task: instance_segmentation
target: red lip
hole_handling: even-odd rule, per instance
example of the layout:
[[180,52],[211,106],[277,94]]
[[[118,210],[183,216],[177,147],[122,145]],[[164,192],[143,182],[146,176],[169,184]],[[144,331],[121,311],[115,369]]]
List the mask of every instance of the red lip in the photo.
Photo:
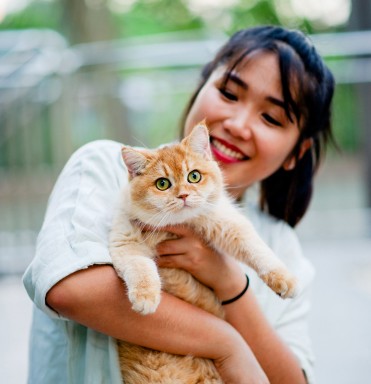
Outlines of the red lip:
[[222,139],[218,138],[216,138],[214,139],[218,141],[228,148],[236,152],[241,153],[245,158],[246,156],[240,149],[233,145],[227,142]]
[[213,155],[215,159],[216,160],[220,162],[229,164],[241,162],[242,161],[247,159],[246,155],[241,152],[238,148],[233,145],[218,138],[216,139],[215,137],[215,140],[217,140],[221,143],[226,147],[236,152],[240,153],[245,157],[242,159],[237,159],[234,157],[229,156],[219,150],[213,144],[213,140],[211,140],[211,148]]

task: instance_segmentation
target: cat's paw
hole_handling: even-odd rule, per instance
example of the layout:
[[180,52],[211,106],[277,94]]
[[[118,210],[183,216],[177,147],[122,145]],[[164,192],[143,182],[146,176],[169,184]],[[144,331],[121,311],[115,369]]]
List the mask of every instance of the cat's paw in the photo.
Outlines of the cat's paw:
[[298,284],[296,279],[285,270],[275,270],[261,276],[262,280],[276,293],[283,298],[292,298],[296,296],[298,292]]
[[136,286],[131,289],[129,289],[128,294],[129,299],[132,304],[132,309],[137,312],[144,315],[150,314],[155,312],[160,302],[161,298],[161,284],[159,279],[156,281],[142,280],[136,284]]

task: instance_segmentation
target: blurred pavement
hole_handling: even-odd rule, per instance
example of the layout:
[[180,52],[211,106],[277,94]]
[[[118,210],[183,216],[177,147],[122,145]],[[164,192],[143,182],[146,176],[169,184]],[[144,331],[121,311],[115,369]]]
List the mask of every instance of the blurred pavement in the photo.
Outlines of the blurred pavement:
[[366,202],[362,164],[359,159],[343,157],[335,162],[329,159],[318,176],[317,189],[310,211],[298,229],[305,254],[313,263],[317,272],[314,286],[312,311],[310,329],[316,356],[316,376],[319,384],[362,384],[371,382],[371,230],[371,209],[365,209]]
[[303,242],[304,250],[315,266],[317,273],[313,296],[313,303],[310,330],[316,357],[316,374],[319,384],[362,384],[370,382],[371,372],[371,250],[371,238],[340,239]]
[[[320,176],[316,194],[310,212],[298,229],[305,253],[315,266],[317,274],[313,295],[313,307],[310,326],[316,357],[316,375],[318,384],[363,384],[370,381],[371,371],[371,211],[364,209],[361,171],[359,165],[346,160],[346,164],[329,165]],[[0,305],[2,312],[0,319],[0,362],[1,382],[8,384],[22,384],[26,382],[28,337],[31,318],[32,305],[21,284],[20,276],[0,277]]]

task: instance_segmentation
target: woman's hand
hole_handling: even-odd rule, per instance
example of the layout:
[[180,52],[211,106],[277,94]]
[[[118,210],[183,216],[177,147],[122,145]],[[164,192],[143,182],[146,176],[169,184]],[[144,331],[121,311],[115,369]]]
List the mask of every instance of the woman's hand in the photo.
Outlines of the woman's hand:
[[166,240],[157,245],[157,250],[158,258],[157,263],[159,267],[170,268],[178,268],[183,269],[192,274],[198,280],[205,285],[213,289],[217,297],[221,300],[227,300],[237,295],[245,287],[246,279],[244,273],[236,260],[229,256],[220,254],[206,244],[190,227],[184,226],[169,226],[164,228],[165,231],[175,234],[177,239]]
[[252,353],[249,347],[245,344],[241,351],[237,351],[236,344],[234,347],[234,352],[226,357],[214,360],[215,366],[222,379],[224,384],[269,384],[268,378]]

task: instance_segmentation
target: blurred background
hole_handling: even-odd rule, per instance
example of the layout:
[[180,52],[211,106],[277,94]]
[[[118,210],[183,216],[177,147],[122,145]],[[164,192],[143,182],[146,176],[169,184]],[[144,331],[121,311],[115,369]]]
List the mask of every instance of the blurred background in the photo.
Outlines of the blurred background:
[[27,374],[27,351],[32,305],[21,284],[21,276],[33,256],[35,241],[42,222],[48,197],[58,174],[73,151],[88,141],[105,138],[136,145],[154,146],[177,137],[180,119],[186,103],[198,80],[199,71],[231,33],[241,28],[262,24],[273,24],[300,29],[309,34],[335,75],[337,81],[333,117],[335,135],[341,150],[330,150],[325,163],[318,175],[316,192],[309,213],[298,228],[306,256],[312,261],[317,270],[311,321],[311,332],[317,357],[316,372],[318,383],[356,384],[370,382],[371,372],[371,127],[369,116],[371,105],[371,0],[52,0],[0,0],[0,305],[2,309],[0,320],[0,381],[9,384],[25,383]]

